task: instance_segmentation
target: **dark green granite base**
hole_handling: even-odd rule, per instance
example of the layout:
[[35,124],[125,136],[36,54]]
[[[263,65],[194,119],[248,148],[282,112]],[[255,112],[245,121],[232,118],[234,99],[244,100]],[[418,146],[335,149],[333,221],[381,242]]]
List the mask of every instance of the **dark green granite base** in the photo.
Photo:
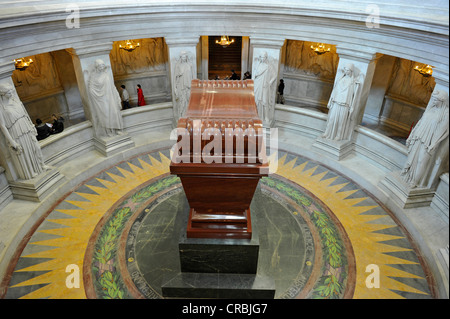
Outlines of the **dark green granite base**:
[[[196,238],[185,239],[189,205],[181,187],[179,189],[159,197],[135,220],[129,234],[125,251],[126,258],[134,258],[127,263],[128,271],[137,289],[147,298],[164,298],[163,287],[168,288],[167,283],[181,274],[186,275],[202,272],[206,275],[217,275],[211,272],[211,263],[206,267],[203,257],[194,259],[191,255],[191,261],[183,260],[192,253],[185,249],[195,243],[197,251],[201,245],[223,245],[221,255],[216,255],[217,259],[215,270],[232,272],[231,267],[236,268],[250,276],[255,276],[254,266],[257,266],[256,277],[271,278],[275,283],[275,298],[293,298],[302,290],[308,279],[314,264],[314,245],[308,227],[299,214],[293,214],[299,209],[290,207],[280,199],[261,191],[258,187],[251,205],[253,233],[252,240],[232,239],[215,240]],[[241,258],[230,258],[230,254],[236,254],[229,248],[239,241]],[[252,252],[252,256],[242,256],[242,251]],[[228,252],[223,252],[224,247],[228,247]],[[215,293],[211,293],[210,298],[214,298]],[[223,294],[226,288],[221,288]],[[188,297],[195,297],[189,293]],[[255,261],[257,252],[257,265]]]
[[[227,273],[250,274],[256,274],[258,265],[259,247],[259,241],[257,228],[253,228],[252,240],[244,239],[218,239],[196,238],[187,238],[185,232],[183,232],[179,245],[180,264],[182,272],[211,273]],[[255,217],[252,216],[253,222],[255,222]]]
[[162,292],[165,297],[172,298],[212,298],[247,299],[273,299],[275,294],[275,284],[273,279],[266,276],[247,274],[232,274],[210,273],[180,273],[162,286]]

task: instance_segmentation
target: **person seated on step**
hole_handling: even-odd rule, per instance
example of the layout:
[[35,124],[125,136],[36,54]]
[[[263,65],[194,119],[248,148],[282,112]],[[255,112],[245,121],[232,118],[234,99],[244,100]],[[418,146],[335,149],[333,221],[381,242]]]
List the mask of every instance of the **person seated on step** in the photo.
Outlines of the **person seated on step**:
[[60,116],[59,117],[55,114],[52,114],[53,123],[52,128],[52,134],[56,134],[62,132],[64,129],[64,118]]
[[36,137],[38,141],[46,138],[50,135],[52,131],[50,127],[50,126],[47,125],[47,123],[43,123],[41,119],[39,118],[37,119],[36,120],[36,126],[37,133]]

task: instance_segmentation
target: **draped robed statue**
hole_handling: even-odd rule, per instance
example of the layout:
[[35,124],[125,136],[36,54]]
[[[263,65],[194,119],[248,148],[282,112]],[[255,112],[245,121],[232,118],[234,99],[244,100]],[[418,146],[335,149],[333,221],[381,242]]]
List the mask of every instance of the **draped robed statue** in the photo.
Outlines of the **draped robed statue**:
[[272,120],[275,106],[277,70],[277,61],[269,56],[267,52],[263,52],[261,56],[255,58],[255,62],[256,66],[254,74],[254,87],[255,101],[257,106],[258,114],[265,124],[270,122]]
[[409,184],[410,188],[423,187],[427,187],[429,182],[431,172],[434,164],[437,159],[436,156],[438,150],[444,141],[449,135],[449,100],[448,93],[443,90],[435,90],[432,95],[424,113],[419,121],[411,132],[406,142],[408,149],[408,155],[406,163],[402,170],[401,175],[405,182]]
[[180,118],[184,116],[189,102],[191,86],[191,83],[194,78],[194,73],[192,59],[187,51],[181,51],[179,58],[175,61],[174,78],[174,84],[175,90],[174,90],[176,106],[176,110],[175,110],[177,118]]
[[9,84],[0,84],[0,128],[4,136],[9,147],[9,152],[17,174],[19,179],[24,180],[29,180],[49,169],[44,163],[43,157],[40,145],[36,138],[37,132],[35,126],[32,122],[24,106],[17,95],[13,86]]
[[342,70],[342,74],[337,79],[334,86],[327,106],[329,110],[325,133],[321,136],[326,139],[335,140],[347,140],[350,136],[350,123],[354,114],[354,111],[358,104],[360,93],[360,89],[363,78],[362,73],[358,76],[355,75],[355,68],[352,63],[348,63]]
[[89,98],[92,105],[91,109],[93,114],[93,119],[96,123],[95,127],[98,135],[110,137],[123,134],[123,122],[121,112],[121,101],[120,97],[108,68],[103,60],[97,59],[89,72],[88,87]]

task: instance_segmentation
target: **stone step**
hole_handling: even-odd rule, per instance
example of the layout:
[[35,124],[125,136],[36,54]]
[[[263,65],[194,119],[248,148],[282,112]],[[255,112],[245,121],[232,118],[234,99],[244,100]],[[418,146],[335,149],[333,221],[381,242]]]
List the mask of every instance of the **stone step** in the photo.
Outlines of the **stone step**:
[[235,299],[273,299],[275,294],[275,284],[273,279],[266,276],[251,274],[236,274],[214,273],[182,273],[178,274],[161,286],[163,296],[167,298],[199,298],[226,299],[230,298]]

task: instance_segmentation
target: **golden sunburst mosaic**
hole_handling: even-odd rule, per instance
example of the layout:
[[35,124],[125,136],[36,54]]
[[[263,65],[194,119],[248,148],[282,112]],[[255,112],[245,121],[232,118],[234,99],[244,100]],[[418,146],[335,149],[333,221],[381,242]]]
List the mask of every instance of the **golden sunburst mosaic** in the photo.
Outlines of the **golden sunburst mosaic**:
[[[162,152],[156,152],[132,158],[96,175],[67,196],[50,212],[25,245],[20,256],[15,262],[4,298],[23,299],[51,298],[56,299],[85,299],[97,296],[84,285],[92,281],[90,270],[93,264],[92,258],[97,253],[105,258],[114,251],[95,252],[94,246],[100,232],[109,224],[111,229],[105,236],[114,236],[114,227],[120,227],[109,220],[113,212],[118,213],[119,219],[137,207],[137,201],[126,201],[153,181],[169,176],[169,150]],[[275,176],[303,189],[326,206],[336,219],[348,241],[355,266],[351,298],[358,299],[435,298],[427,268],[402,226],[397,223],[390,213],[369,194],[347,178],[319,164],[295,154],[281,152],[272,157],[272,164],[277,159],[277,170]],[[101,269],[96,268],[105,278],[105,296],[119,299],[127,296],[119,289],[114,289],[114,268],[104,258],[104,263],[97,263]]]

